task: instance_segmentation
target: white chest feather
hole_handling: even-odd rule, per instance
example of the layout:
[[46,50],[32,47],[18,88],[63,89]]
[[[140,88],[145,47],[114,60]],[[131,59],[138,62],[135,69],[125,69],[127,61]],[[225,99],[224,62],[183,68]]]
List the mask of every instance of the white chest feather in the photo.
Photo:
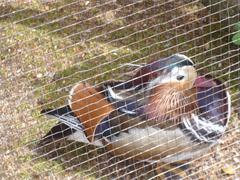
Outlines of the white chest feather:
[[91,143],[87,138],[84,132],[82,131],[76,131],[76,132],[69,136],[68,137],[67,139],[70,140],[81,142],[97,146],[103,146],[103,143],[99,140],[97,140]]

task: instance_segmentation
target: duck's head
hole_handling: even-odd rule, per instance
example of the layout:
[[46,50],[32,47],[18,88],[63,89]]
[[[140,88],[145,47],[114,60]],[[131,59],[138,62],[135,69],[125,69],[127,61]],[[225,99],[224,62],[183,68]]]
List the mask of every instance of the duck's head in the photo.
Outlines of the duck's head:
[[[181,54],[176,54],[155,63],[151,64],[151,68],[153,71],[152,78],[149,82],[148,87],[153,87],[161,85],[167,85],[178,90],[184,90],[192,88],[196,79],[197,79],[197,73],[192,60],[186,56]],[[154,77],[155,74],[155,79]]]
[[169,124],[178,124],[181,120],[183,113],[185,117],[190,117],[192,112],[193,113],[198,110],[196,98],[197,92],[198,87],[213,87],[213,81],[209,81],[203,76],[198,76],[192,60],[186,56],[181,54],[176,54],[171,56],[152,63],[142,68],[143,81],[142,81],[145,85],[143,89],[147,96],[146,101],[145,111],[149,119],[158,120],[152,122],[158,123],[164,120],[169,119]]
[[147,88],[153,88],[157,86],[163,85],[167,85],[172,88],[182,91],[187,89],[191,89],[193,87],[212,87],[213,85],[211,81],[208,81],[201,76],[198,77],[196,69],[195,69],[193,61],[188,57],[182,54],[174,54],[174,55],[155,61],[146,65],[139,69],[130,81],[128,81],[127,86],[134,86],[140,89],[144,87]]

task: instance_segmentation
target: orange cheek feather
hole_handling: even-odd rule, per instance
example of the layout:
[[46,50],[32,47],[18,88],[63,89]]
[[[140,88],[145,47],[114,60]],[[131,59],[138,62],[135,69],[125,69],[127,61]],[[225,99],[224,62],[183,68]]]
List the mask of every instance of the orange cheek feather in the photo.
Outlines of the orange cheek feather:
[[167,122],[165,121],[171,122],[175,124],[179,123],[181,114],[189,114],[197,109],[196,100],[196,92],[195,88],[188,89],[190,85],[183,84],[173,83],[171,84],[167,84],[158,86],[153,89],[150,94],[148,104],[146,107],[146,113],[148,114],[148,118],[151,120],[158,120],[159,124],[161,122]]

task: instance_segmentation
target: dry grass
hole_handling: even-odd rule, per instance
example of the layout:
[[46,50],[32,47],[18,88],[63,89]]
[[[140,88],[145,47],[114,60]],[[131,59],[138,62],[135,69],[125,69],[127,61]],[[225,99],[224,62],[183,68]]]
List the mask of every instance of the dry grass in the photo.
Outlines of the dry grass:
[[[141,179],[147,179],[155,175],[153,171],[155,165],[149,165],[131,160],[124,160],[107,153],[102,149],[98,150],[91,146],[87,146],[83,144],[63,141],[57,143],[52,147],[47,147],[40,150],[36,150],[36,143],[55,122],[42,117],[39,113],[40,109],[48,107],[57,107],[64,104],[70,87],[76,82],[86,80],[94,85],[107,79],[118,78],[122,73],[127,71],[121,64],[134,61],[138,63],[145,62],[179,52],[184,52],[189,56],[194,56],[193,60],[200,65],[201,73],[211,72],[225,80],[239,76],[236,72],[226,76],[224,75],[231,70],[235,70],[236,66],[220,71],[214,71],[222,68],[217,65],[206,67],[220,59],[229,59],[221,64],[222,67],[228,67],[232,64],[238,62],[238,52],[229,50],[238,49],[229,43],[229,34],[232,30],[231,26],[235,20],[230,17],[220,22],[221,14],[210,15],[210,11],[200,3],[187,0],[170,2],[160,1],[143,1],[127,3],[120,0],[114,2],[102,1],[107,5],[103,6],[97,1],[73,1],[69,0],[61,1],[18,1],[4,1],[0,3],[0,81],[1,85],[0,92],[0,177],[12,179],[16,178],[25,179],[39,178],[60,179],[70,177],[81,177],[86,176],[90,179],[101,177],[109,179],[121,176],[125,179],[130,179],[137,176]],[[228,177],[233,179],[239,177],[240,172],[239,167],[239,121],[235,113],[229,126],[230,132],[225,135],[221,144],[213,150],[211,154],[193,163],[191,172],[193,178],[207,177],[226,179],[221,169],[227,164],[237,167],[235,174]],[[234,95],[239,91],[234,83],[229,83],[235,88],[230,89]],[[63,20],[53,21],[61,17]]]

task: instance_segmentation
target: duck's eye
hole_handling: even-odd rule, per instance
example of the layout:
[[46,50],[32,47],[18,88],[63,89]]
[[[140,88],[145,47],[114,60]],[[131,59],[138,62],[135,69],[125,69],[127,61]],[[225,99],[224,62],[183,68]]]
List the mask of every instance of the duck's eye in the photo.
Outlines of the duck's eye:
[[184,79],[184,76],[182,75],[178,75],[177,78],[178,81],[180,81]]

